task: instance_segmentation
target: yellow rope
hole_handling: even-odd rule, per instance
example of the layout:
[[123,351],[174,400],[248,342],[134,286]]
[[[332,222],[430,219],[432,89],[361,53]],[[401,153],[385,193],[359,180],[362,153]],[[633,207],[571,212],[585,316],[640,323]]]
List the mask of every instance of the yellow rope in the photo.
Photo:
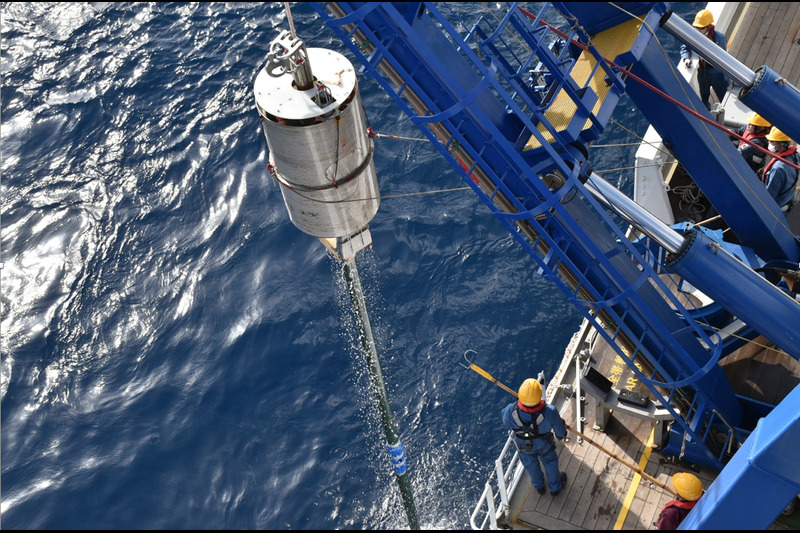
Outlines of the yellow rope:
[[[777,353],[786,355],[791,357],[789,354],[776,346],[770,346],[759,343],[754,340],[750,340],[746,338],[737,335],[733,333],[729,333],[729,335],[738,339],[743,340],[748,343],[758,346],[764,349],[775,351]],[[709,327],[717,331],[722,331],[722,329],[702,322],[697,323]]]
[[[735,334],[729,331],[728,335],[744,341],[747,343],[757,346],[766,350],[771,350],[777,353],[785,355],[792,357],[791,355],[774,345],[771,346],[760,343]],[[697,321],[698,324],[709,327],[719,332],[723,331],[723,329],[703,322]]]
[[636,142],[634,143],[627,143],[605,144],[593,144],[590,146],[594,149],[595,148],[622,147],[631,146],[640,146],[642,142]]
[[467,190],[471,189],[471,187],[462,187],[429,191],[425,191],[392,195],[384,195],[377,197],[354,198],[335,200],[324,200],[310,197],[302,194],[296,191],[292,191],[307,200],[314,202],[328,204],[335,204],[342,203],[381,200],[405,197],[426,195]]
[[418,141],[428,142],[429,140],[427,138],[423,138],[407,137],[395,135],[372,132],[372,135],[378,138],[387,138],[407,140]]
[[[644,143],[650,146],[656,150],[669,156],[672,157],[672,154],[657,145],[646,140],[635,132],[620,123],[611,117],[610,121],[612,122],[635,137],[639,139],[640,143]],[[594,147],[594,145],[591,146]]]
[[599,173],[605,173],[624,170],[628,170],[649,167],[660,167],[671,164],[674,161],[667,161],[663,163],[630,166],[628,167],[622,167],[610,169],[594,170],[594,172]]

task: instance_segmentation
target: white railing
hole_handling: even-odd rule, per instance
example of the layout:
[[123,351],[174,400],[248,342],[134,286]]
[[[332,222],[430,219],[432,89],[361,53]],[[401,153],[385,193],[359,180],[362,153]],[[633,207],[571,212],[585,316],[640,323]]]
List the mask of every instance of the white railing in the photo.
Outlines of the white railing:
[[[484,490],[470,517],[470,526],[475,530],[492,529],[498,529],[498,520],[504,523],[509,522],[510,496],[514,492],[523,472],[523,468],[519,460],[518,453],[514,444],[513,433],[509,432],[509,436],[500,455],[496,460],[493,474],[486,483]],[[475,521],[480,518],[479,524]]]

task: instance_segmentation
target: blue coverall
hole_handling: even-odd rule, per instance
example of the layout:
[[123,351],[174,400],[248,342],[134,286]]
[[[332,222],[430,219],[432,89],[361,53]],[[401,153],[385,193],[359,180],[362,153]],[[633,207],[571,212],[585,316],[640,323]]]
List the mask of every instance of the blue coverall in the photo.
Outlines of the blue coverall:
[[[701,59],[698,68],[697,77],[699,90],[701,99],[708,109],[710,109],[710,90],[712,86],[718,98],[721,102],[727,91],[729,82],[727,77],[720,71],[708,63]],[[712,41],[727,52],[727,41],[726,37],[722,32],[716,31],[711,24],[713,35]],[[680,55],[682,59],[691,59],[691,50],[683,44],[680,49]]]
[[[539,462],[544,466],[547,477],[548,487],[551,492],[556,492],[562,488],[558,463],[558,457],[553,435],[561,441],[566,437],[566,427],[557,410],[554,406],[542,403],[543,407],[532,408],[538,411],[532,414],[523,410],[528,408],[519,409],[520,420],[525,424],[530,424],[535,414],[540,420],[539,413],[543,414],[543,419],[538,424],[538,433],[546,436],[529,440],[531,450],[526,450],[526,440],[515,436],[515,442],[519,451],[520,460],[528,473],[532,484],[538,490],[542,490],[546,484]],[[502,419],[504,426],[513,431],[521,428],[513,419],[513,412],[519,407],[516,401],[506,406],[502,412]]]
[[[753,145],[743,141],[739,143],[738,150],[745,159],[750,167],[756,172],[764,166],[769,157],[768,155],[754,147]],[[749,139],[751,143],[755,144],[766,150],[769,142],[766,139],[766,134],[762,135],[757,137],[753,137]],[[744,136],[744,132],[740,131],[739,134]]]
[[[781,208],[787,207],[794,200],[795,188],[797,185],[798,173],[796,169],[777,159],[766,173],[765,180],[765,185],[767,190]],[[785,155],[780,156],[796,164],[798,163],[797,154],[795,152]]]

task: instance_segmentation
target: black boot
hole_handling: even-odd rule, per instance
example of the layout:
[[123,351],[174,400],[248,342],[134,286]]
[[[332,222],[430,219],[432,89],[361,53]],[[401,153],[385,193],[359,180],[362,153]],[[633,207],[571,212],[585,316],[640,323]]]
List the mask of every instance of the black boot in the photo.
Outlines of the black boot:
[[567,476],[565,472],[561,472],[560,475],[561,484],[561,488],[558,490],[550,492],[553,497],[554,497],[561,493],[565,485],[567,480]]

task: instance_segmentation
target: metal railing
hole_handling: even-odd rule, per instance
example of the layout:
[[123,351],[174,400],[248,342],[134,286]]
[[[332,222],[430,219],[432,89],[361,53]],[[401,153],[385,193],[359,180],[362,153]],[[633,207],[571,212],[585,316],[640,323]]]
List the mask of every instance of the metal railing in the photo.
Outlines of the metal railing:
[[[489,529],[499,529],[498,521],[507,524],[510,519],[509,513],[510,509],[510,495],[513,494],[522,476],[524,470],[519,460],[519,454],[514,443],[511,431],[502,451],[495,461],[495,468],[487,483],[470,517],[470,524],[473,530]],[[479,523],[475,521],[481,516]]]

